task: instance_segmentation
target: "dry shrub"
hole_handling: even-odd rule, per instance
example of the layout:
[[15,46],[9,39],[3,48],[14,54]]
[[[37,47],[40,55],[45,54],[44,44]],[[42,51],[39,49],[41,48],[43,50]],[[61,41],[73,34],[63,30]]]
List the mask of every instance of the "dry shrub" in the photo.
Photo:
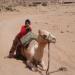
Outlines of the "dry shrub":
[[34,4],[30,4],[28,5],[29,7],[34,6],[38,6]]
[[69,4],[74,2],[63,2],[63,4]]
[[37,6],[37,3],[36,5],[33,1],[32,3],[27,6]]
[[6,7],[4,8],[8,11],[12,11],[14,10],[10,7]]
[[34,5],[30,4],[28,6],[30,7]]
[[15,11],[17,9],[13,8],[10,4],[9,6],[7,6],[4,8],[8,11]]
[[42,5],[43,6],[47,6],[48,3],[47,2],[43,2]]

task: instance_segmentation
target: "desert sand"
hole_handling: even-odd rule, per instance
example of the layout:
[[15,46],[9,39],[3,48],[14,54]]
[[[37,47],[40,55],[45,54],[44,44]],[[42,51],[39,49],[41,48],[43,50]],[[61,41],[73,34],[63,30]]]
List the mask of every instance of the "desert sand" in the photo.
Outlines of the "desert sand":
[[[58,69],[58,68],[62,66],[62,67],[66,67],[67,69],[67,71],[59,72],[61,71],[57,72],[51,73],[51,75],[75,75],[75,50],[74,52],[75,48],[75,4],[72,4],[68,5],[50,5],[45,7],[41,6],[33,7],[25,7],[19,6],[15,8],[20,11],[15,12],[17,11],[10,12],[10,11],[3,12],[5,11],[0,12],[0,75],[31,75],[29,74],[34,75],[41,75],[41,73],[37,72],[33,72],[29,70],[23,62],[22,60],[11,59],[7,58],[8,55],[14,38],[16,35],[20,30],[22,24],[24,24],[25,19],[30,19],[32,23],[32,28],[34,33],[37,34],[38,30],[40,29],[44,29],[48,31],[53,33],[56,37],[57,42],[56,42],[55,46],[54,44],[51,44],[50,49],[50,72],[51,72]],[[47,64],[47,55],[48,47],[47,48],[46,46],[44,55],[43,59],[45,60],[46,66]],[[43,74],[44,75],[46,75],[44,71]]]

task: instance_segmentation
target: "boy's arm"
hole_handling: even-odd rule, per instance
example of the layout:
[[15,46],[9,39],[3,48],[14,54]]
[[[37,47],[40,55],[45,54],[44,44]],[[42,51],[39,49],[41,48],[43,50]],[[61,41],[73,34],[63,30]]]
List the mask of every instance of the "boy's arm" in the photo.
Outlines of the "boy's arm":
[[26,30],[28,32],[32,31],[31,27],[27,27]]

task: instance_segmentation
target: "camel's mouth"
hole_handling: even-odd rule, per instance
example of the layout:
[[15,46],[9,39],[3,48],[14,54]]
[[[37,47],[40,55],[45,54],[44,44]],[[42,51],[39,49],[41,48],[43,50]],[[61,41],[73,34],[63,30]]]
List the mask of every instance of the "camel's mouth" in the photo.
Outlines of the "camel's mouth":
[[56,38],[52,38],[51,43],[56,43]]

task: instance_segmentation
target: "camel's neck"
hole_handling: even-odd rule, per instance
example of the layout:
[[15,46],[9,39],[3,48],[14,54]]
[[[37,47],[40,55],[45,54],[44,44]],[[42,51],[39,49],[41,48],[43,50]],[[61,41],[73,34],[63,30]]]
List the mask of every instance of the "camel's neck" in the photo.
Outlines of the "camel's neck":
[[46,44],[43,40],[41,41],[42,40],[38,38],[37,42],[38,40],[38,47],[35,53],[35,57],[34,58],[39,61],[41,61],[43,57],[44,51],[44,49],[47,43]]

